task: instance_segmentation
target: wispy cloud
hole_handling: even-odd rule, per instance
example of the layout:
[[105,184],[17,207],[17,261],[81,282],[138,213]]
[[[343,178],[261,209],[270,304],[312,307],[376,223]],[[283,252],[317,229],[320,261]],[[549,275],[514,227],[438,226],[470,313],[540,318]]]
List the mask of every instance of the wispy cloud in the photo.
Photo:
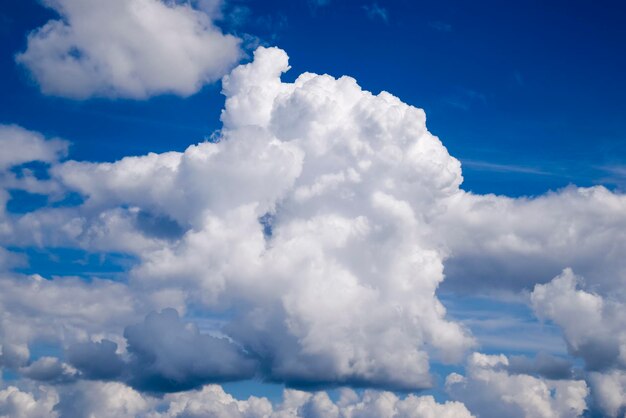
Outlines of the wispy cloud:
[[528,174],[541,175],[554,175],[554,173],[535,167],[512,164],[503,164],[484,161],[463,159],[462,162],[463,166],[482,171],[504,172]]
[[626,165],[616,164],[612,165],[605,165],[596,168],[604,175],[597,180],[602,184],[609,184],[617,186],[617,188],[622,190],[626,188]]
[[374,20],[379,19],[388,24],[389,19],[389,15],[387,9],[378,5],[377,3],[373,3],[370,5],[364,5],[363,8],[370,19]]
[[474,102],[479,102],[486,106],[487,102],[487,98],[484,94],[479,92],[475,90],[464,88],[459,88],[455,93],[443,98],[442,100],[444,104],[466,111],[468,111],[471,107]]
[[452,25],[446,22],[440,21],[433,21],[428,23],[428,26],[433,29],[440,32],[450,32],[453,30]]

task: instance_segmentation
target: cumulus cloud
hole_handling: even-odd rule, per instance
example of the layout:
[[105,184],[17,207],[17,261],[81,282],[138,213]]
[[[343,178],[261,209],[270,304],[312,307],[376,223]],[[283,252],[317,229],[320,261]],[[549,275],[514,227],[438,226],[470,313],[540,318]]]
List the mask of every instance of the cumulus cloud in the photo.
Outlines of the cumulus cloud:
[[158,94],[171,93],[186,96],[197,92],[204,84],[218,80],[240,59],[239,39],[222,33],[213,20],[219,9],[215,1],[196,1],[197,8],[192,7],[190,2],[151,0],[117,0],[107,1],[89,0],[46,0],[43,4],[60,14],[59,20],[52,20],[29,34],[26,50],[16,56],[16,61],[28,69],[45,94],[81,99],[95,96],[133,98],[139,99]]
[[535,357],[531,358],[525,356],[515,355],[509,356],[509,360],[508,370],[513,373],[518,374],[538,375],[550,379],[564,379],[571,378],[573,374],[573,363],[568,359],[554,356],[544,352],[539,352]]
[[[345,393],[344,399],[333,403],[327,395],[288,391],[281,407],[262,399],[236,401],[216,386],[164,396],[167,403],[152,411],[155,399],[139,392],[184,391],[211,382],[256,377],[298,388],[349,386],[410,391],[432,386],[431,361],[460,362],[475,342],[466,328],[449,318],[436,293],[443,283],[450,283],[449,289],[478,293],[493,289],[515,292],[534,289],[530,301],[537,315],[562,327],[572,354],[584,358],[594,398],[609,414],[619,414],[624,354],[624,305],[625,197],[601,187],[567,189],[535,198],[510,198],[461,191],[461,165],[427,129],[424,112],[383,91],[376,95],[361,89],[353,78],[304,73],[291,83],[281,81],[281,74],[289,69],[287,53],[276,48],[258,48],[251,63],[237,67],[222,81],[226,104],[221,116],[223,127],[215,142],[195,144],[184,151],[129,157],[111,163],[58,162],[65,149],[11,158],[7,166],[34,159],[50,162],[50,181],[60,194],[78,193],[83,201],[71,207],[47,207],[24,214],[5,213],[0,220],[0,246],[50,246],[125,253],[134,259],[122,281],[2,275],[2,364],[40,382],[61,382],[69,374],[79,380],[68,385],[56,410],[75,416],[108,407],[120,416],[144,413],[178,416],[217,414],[224,416],[364,417],[371,416],[470,416],[460,403],[436,404],[432,398],[411,396],[401,399],[387,392]],[[453,374],[448,379],[448,392],[481,416],[571,417],[582,414],[588,389],[568,361],[548,356],[508,357],[471,355],[465,376]],[[37,337],[60,345],[66,358],[32,360],[30,352]],[[187,322],[190,311],[203,318],[219,318],[220,327],[208,335]],[[575,289],[577,281],[569,269],[551,283],[543,284],[568,265],[583,272],[594,292]],[[187,6],[158,4],[170,13],[198,13]],[[107,407],[109,394],[125,401]]]
[[524,374],[517,374],[508,371],[509,361],[505,355],[489,355],[474,353],[469,357],[466,369],[467,375],[463,376],[456,373],[450,374],[446,380],[446,389],[452,398],[464,402],[472,412],[483,418],[495,418],[505,416],[515,418],[524,418],[579,417],[587,408],[585,399],[588,394],[588,389],[584,380],[551,380],[543,379]]
[[105,339],[96,342],[91,341],[75,343],[70,346],[67,351],[67,358],[69,363],[81,372],[82,376],[88,379],[113,379],[121,375],[125,366],[123,360],[117,355],[118,346],[115,342]]
[[76,376],[76,369],[65,363],[62,363],[57,357],[49,357],[45,356],[38,359],[26,367],[21,368],[20,371],[23,376],[34,380],[53,383],[65,383],[74,380]]
[[545,283],[568,267],[582,275],[600,291],[626,300],[626,259],[620,255],[626,251],[626,240],[622,231],[626,230],[626,195],[614,193],[604,187],[578,188],[572,186],[556,192],[552,192],[533,198],[510,198],[502,196],[459,193],[448,199],[445,213],[437,220],[437,230],[444,235],[442,245],[448,249],[449,257],[446,263],[446,288],[451,290],[483,293],[531,291],[536,283]]
[[0,171],[28,162],[34,161],[38,161],[50,163],[55,162],[67,154],[69,142],[59,139],[50,139],[46,140],[43,135],[36,132],[30,131],[16,125],[4,125],[0,124],[0,146],[2,149],[0,156]]
[[552,321],[561,327],[570,352],[575,356],[583,359],[587,370],[592,371],[589,375],[593,395],[598,405],[608,416],[615,417],[626,411],[625,393],[626,389],[626,331],[623,320],[626,315],[626,304],[615,298],[608,298],[578,288],[583,284],[583,279],[575,275],[571,269],[566,269],[563,273],[545,285],[537,285],[531,295],[532,306],[539,317]]
[[0,308],[4,314],[0,323],[1,361],[4,366],[12,368],[26,366],[30,357],[29,345],[38,341],[43,341],[53,346],[65,347],[76,342],[87,340],[91,336],[107,336],[114,339],[141,309],[140,304],[124,284],[97,279],[88,282],[75,278],[60,278],[53,280],[47,280],[39,276],[0,275],[0,284],[2,290],[0,297]]
[[284,391],[283,402],[275,407],[265,398],[252,397],[244,401],[238,401],[217,386],[205,386],[201,391],[168,395],[169,407],[166,412],[159,416],[163,418],[221,416],[228,418],[260,417],[277,418],[388,418],[469,418],[474,416],[461,404],[456,402],[437,403],[432,396],[420,396],[410,395],[402,399],[390,392],[366,391],[361,397],[351,390],[343,390],[339,399],[334,403],[325,392],[310,393],[291,390]]
[[177,312],[172,309],[166,309],[159,313],[150,313],[143,323],[127,327],[124,332],[128,345],[128,351],[131,356],[130,370],[133,375],[130,379],[132,384],[140,389],[159,392],[181,390],[195,387],[207,382],[215,382],[233,380],[240,380],[252,377],[255,371],[255,363],[237,346],[227,339],[201,334],[194,325],[181,322]]
[[8,418],[35,418],[48,417],[55,418],[59,416],[53,411],[53,407],[59,402],[58,394],[53,389],[43,390],[38,390],[39,394],[35,394],[27,391],[23,391],[14,386],[10,386],[0,391],[0,416]]
[[595,399],[597,403],[607,416],[612,417],[622,417],[626,416],[626,371],[615,369],[608,372],[602,373],[596,372],[592,372],[589,378]]
[[60,388],[58,392],[42,387],[38,389],[39,395],[13,387],[0,391],[0,413],[6,411],[12,413],[11,417],[67,417],[128,418],[139,417],[162,418],[193,418],[210,417],[233,418],[425,418],[474,418],[472,414],[459,402],[438,403],[432,396],[419,396],[411,395],[401,398],[389,392],[365,391],[361,396],[349,389],[342,390],[339,400],[332,401],[326,392],[309,393],[292,390],[284,390],[282,402],[274,406],[267,398],[251,397],[245,400],[238,400],[216,385],[207,385],[198,390],[169,394],[159,399],[139,392],[119,382],[81,382]]
[[87,418],[134,418],[148,410],[153,400],[149,398],[145,398],[138,392],[122,383],[114,382],[82,382],[79,384],[65,389],[61,395],[58,403],[54,406],[54,410],[62,418],[66,417]]
[[[461,181],[460,164],[426,128],[424,113],[385,92],[375,95],[362,90],[353,79],[303,74],[293,83],[282,83],[279,75],[288,69],[287,54],[276,48],[259,48],[252,63],[237,68],[223,81],[227,104],[221,118],[225,124],[219,142],[198,144],[181,153],[152,154],[104,164],[69,162],[53,167],[53,178],[86,197],[82,211],[99,214],[125,207],[175,221],[183,235],[136,252],[141,262],[131,271],[131,286],[150,292],[183,289],[188,302],[200,303],[210,311],[230,310],[233,314],[223,332],[259,358],[267,378],[297,386],[347,384],[412,389],[430,386],[429,359],[432,355],[445,361],[457,361],[473,341],[461,326],[445,319],[445,309],[433,294],[443,278],[442,255],[428,238],[427,218],[435,214],[442,199],[456,192]],[[259,221],[263,216],[273,219],[269,233]]]

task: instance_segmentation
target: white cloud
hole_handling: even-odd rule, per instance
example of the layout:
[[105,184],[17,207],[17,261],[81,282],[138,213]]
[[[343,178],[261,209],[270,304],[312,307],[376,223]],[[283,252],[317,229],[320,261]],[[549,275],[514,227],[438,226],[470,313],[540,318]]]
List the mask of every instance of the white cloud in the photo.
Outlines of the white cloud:
[[591,371],[588,377],[596,403],[608,416],[617,417],[626,412],[626,372],[626,330],[623,319],[626,315],[626,304],[614,296],[606,297],[577,288],[583,283],[581,278],[574,275],[572,270],[568,269],[545,285],[537,285],[531,295],[532,307],[540,317],[554,322],[562,328],[564,336],[572,355],[582,358],[585,362],[586,369]]
[[22,391],[14,386],[10,386],[0,391],[0,417],[5,418],[40,418],[47,417],[54,418],[59,417],[57,413],[53,411],[53,407],[58,401],[58,397],[57,392],[51,389],[40,391],[39,396],[29,392]]
[[[353,78],[303,73],[292,83],[281,82],[280,75],[289,68],[287,54],[276,48],[259,48],[252,63],[237,68],[222,82],[226,98],[220,142],[198,144],[179,152],[130,157],[112,163],[56,162],[63,150],[23,157],[51,162],[51,184],[58,193],[79,192],[86,200],[76,207],[46,208],[22,215],[5,214],[0,225],[0,246],[74,246],[89,251],[119,251],[136,257],[126,282],[7,276],[3,281],[2,362],[34,378],[58,378],[65,360],[32,362],[29,349],[36,336],[53,339],[68,352],[68,362],[87,379],[116,379],[144,388],[121,374],[132,369],[138,346],[154,376],[179,379],[179,390],[225,377],[215,372],[213,358],[195,358],[194,347],[217,352],[216,361],[242,363],[235,346],[256,359],[260,377],[298,387],[347,385],[408,390],[431,386],[430,360],[459,362],[474,342],[468,331],[448,317],[436,294],[447,270],[453,289],[471,292],[528,290],[570,265],[584,273],[595,293],[576,290],[570,271],[549,284],[536,287],[531,300],[537,313],[563,327],[570,349],[601,375],[588,374],[597,400],[608,411],[619,411],[619,393],[603,382],[619,381],[624,354],[623,300],[626,197],[603,188],[570,188],[533,199],[475,195],[461,191],[461,165],[426,128],[424,112],[385,92],[375,95],[362,90]],[[587,387],[583,381],[547,380],[530,374],[553,374],[554,358],[545,363],[475,355],[471,358],[466,378],[456,374],[449,378],[450,391],[485,416],[512,410],[520,416],[577,416],[584,410]],[[254,407],[236,402],[215,388],[171,396],[166,410],[200,414],[223,405],[234,416],[256,416],[245,408],[284,415],[366,417],[370,410],[384,416],[392,411],[434,411],[436,416],[465,413],[462,405],[438,406],[427,397],[398,399],[391,394],[374,392],[335,403],[322,396],[289,391],[284,405],[277,409],[260,399]],[[216,341],[178,320],[150,327],[137,338],[121,333],[151,310],[167,307],[221,320],[220,336],[230,337],[230,348],[213,350]],[[136,391],[118,382],[109,387],[111,393],[121,390],[129,400],[128,411],[150,409],[152,400],[137,401]],[[121,367],[124,372],[105,376],[89,359]],[[200,376],[186,372],[189,359],[212,369]],[[186,342],[190,349],[179,351],[173,340]]]
[[207,385],[198,390],[166,395],[161,399],[140,393],[125,385],[115,382],[82,382],[63,387],[57,392],[42,386],[38,391],[43,393],[39,397],[12,386],[0,392],[0,414],[5,410],[14,413],[11,417],[60,417],[127,418],[138,417],[161,418],[194,418],[209,417],[232,418],[474,418],[460,402],[437,403],[432,396],[422,396],[408,395],[403,399],[389,392],[366,391],[360,396],[348,389],[343,390],[339,400],[333,402],[326,392],[309,393],[291,390],[284,391],[282,402],[274,406],[267,398],[251,397],[245,400],[238,400],[216,385]]
[[6,366],[13,367],[26,365],[30,356],[28,345],[36,341],[43,341],[63,347],[73,342],[86,340],[91,336],[104,335],[114,339],[140,310],[139,303],[126,285],[104,280],[94,279],[89,283],[76,278],[60,278],[53,280],[47,280],[39,276],[14,276],[3,274],[0,278],[0,283],[3,290],[0,294],[0,308],[4,314],[0,323],[0,340],[2,344],[2,355],[0,359]]
[[[361,90],[353,79],[303,74],[293,83],[281,83],[280,74],[288,68],[286,53],[277,49],[258,49],[254,62],[236,69],[225,80],[226,107],[222,115],[224,126],[220,143],[202,143],[183,152],[127,158],[112,164],[67,163],[53,167],[53,178],[88,197],[81,210],[96,215],[125,206],[175,220],[185,233],[179,238],[137,251],[141,262],[131,273],[131,286],[145,291],[184,290],[189,302],[199,302],[212,311],[230,309],[234,314],[224,331],[261,359],[269,378],[297,385],[320,384],[358,384],[409,389],[430,386],[428,359],[433,355],[446,361],[458,360],[472,341],[462,327],[445,319],[445,309],[433,295],[442,278],[442,255],[430,244],[425,219],[438,211],[439,201],[457,191],[461,180],[459,162],[450,157],[440,141],[426,130],[424,113],[385,92],[376,96]],[[274,220],[271,237],[266,236],[258,218],[269,212]]]
[[133,98],[140,99],[159,94],[170,93],[186,96],[197,92],[204,84],[218,80],[240,59],[239,39],[222,33],[212,20],[217,10],[214,1],[201,1],[197,10],[188,3],[153,0],[88,0],[45,0],[44,4],[59,13],[60,19],[52,20],[29,34],[26,50],[16,56],[16,61],[28,68],[45,94],[81,99],[95,96]]
[[497,418],[505,416],[513,418],[557,418],[579,417],[587,409],[585,399],[588,394],[587,384],[582,380],[551,380],[543,379],[524,374],[517,374],[508,372],[509,359],[503,355],[489,355],[474,353],[469,358],[467,366],[467,377],[454,373],[448,376],[446,380],[446,389],[453,399],[464,402],[471,411],[482,418]]
[[615,418],[620,416],[622,417],[626,416],[626,371],[622,370],[614,370],[604,373],[592,372],[589,377],[590,383],[597,403],[607,416]]
[[55,162],[67,154],[69,142],[58,139],[52,139],[46,140],[43,135],[36,132],[30,131],[16,125],[4,125],[0,124],[0,148],[3,150],[0,154],[0,171],[25,163],[33,161],[38,161],[50,163]]
[[491,195],[477,195],[469,193],[457,193],[446,202],[446,210],[436,221],[436,229],[443,234],[442,245],[447,249],[450,258],[446,262],[446,288],[464,291],[490,293],[488,292],[531,290],[536,283],[543,283],[569,267],[582,275],[602,293],[612,293],[626,301],[626,259],[620,255],[626,253],[626,240],[622,232],[626,229],[626,195],[614,193],[601,186],[586,188],[570,187],[556,192],[552,192],[533,198],[513,198]]
[[77,385],[65,388],[61,395],[59,403],[55,406],[55,410],[59,412],[61,417],[92,418],[136,418],[149,409],[154,402],[153,398],[143,396],[138,392],[119,382],[90,382],[84,381]]

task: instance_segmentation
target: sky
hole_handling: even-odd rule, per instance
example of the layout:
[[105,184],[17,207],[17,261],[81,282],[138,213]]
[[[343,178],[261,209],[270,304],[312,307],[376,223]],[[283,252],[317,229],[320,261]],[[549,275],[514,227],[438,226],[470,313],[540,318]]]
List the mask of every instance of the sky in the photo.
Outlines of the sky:
[[626,28],[623,2],[550,1],[501,1],[184,0],[0,0],[0,313],[0,417],[222,417],[229,418],[626,417],[626,201]]

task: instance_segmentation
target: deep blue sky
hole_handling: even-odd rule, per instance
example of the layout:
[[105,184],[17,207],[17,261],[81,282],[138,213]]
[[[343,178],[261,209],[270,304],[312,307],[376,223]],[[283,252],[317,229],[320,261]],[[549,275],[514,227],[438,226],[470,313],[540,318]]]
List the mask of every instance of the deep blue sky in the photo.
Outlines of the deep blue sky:
[[[426,109],[429,129],[440,137],[451,153],[464,162],[465,189],[514,195],[537,194],[572,183],[583,186],[601,183],[618,188],[625,180],[614,173],[626,164],[626,6],[623,2],[555,1],[380,1],[376,4],[387,11],[387,21],[378,16],[369,17],[366,9],[372,2],[334,0],[320,7],[307,0],[247,1],[230,1],[223,26],[230,32],[258,35],[263,43],[280,46],[290,54],[292,69],[286,79],[291,79],[304,71],[353,76],[366,89],[376,92],[386,89],[406,102]],[[1,85],[0,122],[19,124],[27,128],[73,141],[72,159],[113,160],[125,155],[154,151],[181,150],[219,128],[219,112],[223,101],[219,85],[208,86],[200,93],[189,98],[159,97],[145,101],[101,100],[75,101],[42,96],[22,69],[15,66],[13,55],[25,47],[25,34],[55,16],[34,0],[1,0],[0,31],[0,81]],[[239,19],[232,18],[236,9]]]

